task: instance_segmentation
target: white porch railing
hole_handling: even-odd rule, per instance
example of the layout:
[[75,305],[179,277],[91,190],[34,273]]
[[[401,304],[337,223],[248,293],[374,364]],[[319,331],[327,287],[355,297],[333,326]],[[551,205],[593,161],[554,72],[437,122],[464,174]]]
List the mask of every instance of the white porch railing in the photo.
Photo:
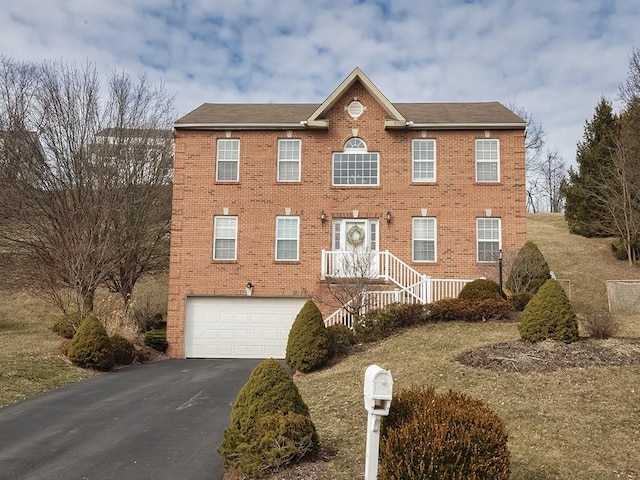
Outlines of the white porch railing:
[[[360,315],[364,315],[369,311],[385,307],[391,304],[398,303],[431,303],[446,298],[456,298],[464,286],[472,280],[446,279],[434,279],[427,277],[426,284],[431,302],[422,302],[418,301],[413,294],[409,294],[409,289],[398,289],[392,290],[370,291],[365,292],[362,301],[362,307],[358,313]],[[325,325],[329,326],[337,324],[342,324],[352,329],[354,317],[349,308],[357,299],[353,299],[344,306],[338,309],[325,319]]]
[[[417,271],[388,251],[370,251],[363,254],[370,257],[366,269],[368,277],[383,279],[395,284],[412,296],[421,303],[431,303],[430,289],[426,286],[430,277]],[[348,265],[345,269],[344,257],[352,254],[341,251],[330,251],[322,250],[321,271],[322,278],[338,277],[343,278],[360,276],[361,267],[357,272],[350,271]],[[363,262],[346,262],[347,265]]]
[[[370,264],[377,266],[375,271],[368,270],[370,278],[383,279],[400,287],[393,290],[365,291],[362,299],[354,298],[325,319],[325,325],[343,324],[353,329],[353,308],[348,308],[358,301],[363,305],[358,311],[358,315],[363,315],[368,311],[383,308],[394,303],[419,303],[426,304],[445,298],[456,298],[466,283],[472,280],[448,279],[434,279],[427,275],[422,274],[387,251],[378,252],[373,251],[368,253],[375,256]],[[341,251],[328,251],[322,250],[322,278],[338,277],[347,278],[350,274],[341,270],[345,253]]]

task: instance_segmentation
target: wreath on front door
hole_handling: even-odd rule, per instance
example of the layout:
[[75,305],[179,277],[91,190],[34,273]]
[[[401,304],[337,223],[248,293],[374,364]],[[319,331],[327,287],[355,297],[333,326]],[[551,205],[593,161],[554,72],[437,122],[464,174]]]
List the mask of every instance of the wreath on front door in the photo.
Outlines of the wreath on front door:
[[346,239],[349,244],[354,247],[359,247],[364,243],[365,233],[363,229],[359,225],[354,225],[347,231],[346,235]]

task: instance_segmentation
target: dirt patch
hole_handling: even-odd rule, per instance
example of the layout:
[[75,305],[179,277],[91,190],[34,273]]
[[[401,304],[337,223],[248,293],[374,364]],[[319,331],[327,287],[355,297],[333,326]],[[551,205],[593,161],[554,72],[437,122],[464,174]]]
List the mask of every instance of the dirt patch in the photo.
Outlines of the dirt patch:
[[[263,480],[314,480],[330,478],[327,461],[338,453],[329,448],[321,448],[319,452],[311,458],[302,462],[260,477]],[[242,480],[246,478],[242,473],[232,468],[227,468],[224,473],[222,480]]]
[[534,344],[522,341],[500,343],[474,349],[458,356],[457,360],[461,363],[474,367],[503,372],[518,372],[522,373],[537,372],[550,372],[566,368],[601,367],[631,365],[640,365],[640,339],[621,339],[595,340],[584,339],[570,344],[564,344],[551,341],[539,342]]

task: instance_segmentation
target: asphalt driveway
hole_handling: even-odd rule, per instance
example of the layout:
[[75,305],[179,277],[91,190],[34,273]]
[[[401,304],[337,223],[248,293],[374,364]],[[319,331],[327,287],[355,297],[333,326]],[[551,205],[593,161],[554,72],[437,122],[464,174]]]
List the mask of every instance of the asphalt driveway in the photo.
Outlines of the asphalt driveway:
[[231,403],[259,360],[169,360],[126,368],[76,383],[4,408],[0,409],[0,479],[95,480],[119,479],[190,480],[219,480],[222,475],[222,460],[216,452],[221,443],[223,430],[228,426]]

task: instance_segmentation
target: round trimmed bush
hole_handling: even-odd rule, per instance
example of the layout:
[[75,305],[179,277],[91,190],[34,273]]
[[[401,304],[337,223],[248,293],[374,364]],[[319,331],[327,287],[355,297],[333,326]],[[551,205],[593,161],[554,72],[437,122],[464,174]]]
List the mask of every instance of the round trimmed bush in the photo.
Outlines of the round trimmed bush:
[[76,332],[82,322],[82,316],[78,313],[69,313],[61,317],[56,321],[52,327],[52,331],[63,338],[68,339],[72,339]]
[[471,398],[463,394],[451,391],[445,394],[437,394],[433,387],[414,387],[394,395],[388,416],[382,419],[378,478],[382,480],[417,480],[421,479],[444,480],[483,479],[508,480],[510,473],[510,456],[507,444],[508,437],[505,425],[499,417],[482,402]]
[[570,343],[578,340],[578,321],[571,304],[564,290],[558,281],[549,278],[542,286],[529,302],[522,313],[519,331],[522,339],[527,341],[534,342],[550,339],[561,342]]
[[494,281],[486,279],[477,279],[468,283],[463,287],[458,296],[458,299],[465,300],[481,300],[502,298],[502,295],[499,284]]
[[534,242],[527,241],[524,246],[520,249],[512,265],[506,287],[515,294],[524,293],[528,293],[535,294],[542,285],[550,278],[550,270],[544,257]]
[[68,351],[68,356],[72,363],[80,367],[93,369],[101,371],[108,371],[114,366],[115,362],[113,348],[108,336],[102,323],[93,315],[89,315],[82,322],[76,334],[71,341]]
[[308,409],[291,377],[275,359],[267,359],[256,367],[239,393],[232,407],[230,425],[225,431],[222,445],[218,451],[225,460],[225,464],[239,468],[245,474],[250,475],[275,469],[299,459],[314,451],[317,445],[317,434],[310,418]]
[[124,337],[120,335],[115,335],[109,338],[113,348],[115,362],[121,365],[129,365],[133,362],[135,353],[134,347],[132,343]]
[[166,339],[166,329],[155,329],[149,331],[145,334],[144,341],[145,345],[156,350],[164,353],[168,347],[168,343]]
[[302,372],[307,373],[323,365],[328,359],[330,355],[329,348],[329,336],[326,330],[323,319],[322,314],[313,301],[308,300],[297,315],[289,333],[286,349],[286,355],[285,359],[288,366]]
[[446,321],[454,321],[477,322],[508,319],[513,309],[512,305],[507,301],[499,297],[480,300],[470,300],[447,298],[431,303],[428,308],[428,319],[433,322]]

